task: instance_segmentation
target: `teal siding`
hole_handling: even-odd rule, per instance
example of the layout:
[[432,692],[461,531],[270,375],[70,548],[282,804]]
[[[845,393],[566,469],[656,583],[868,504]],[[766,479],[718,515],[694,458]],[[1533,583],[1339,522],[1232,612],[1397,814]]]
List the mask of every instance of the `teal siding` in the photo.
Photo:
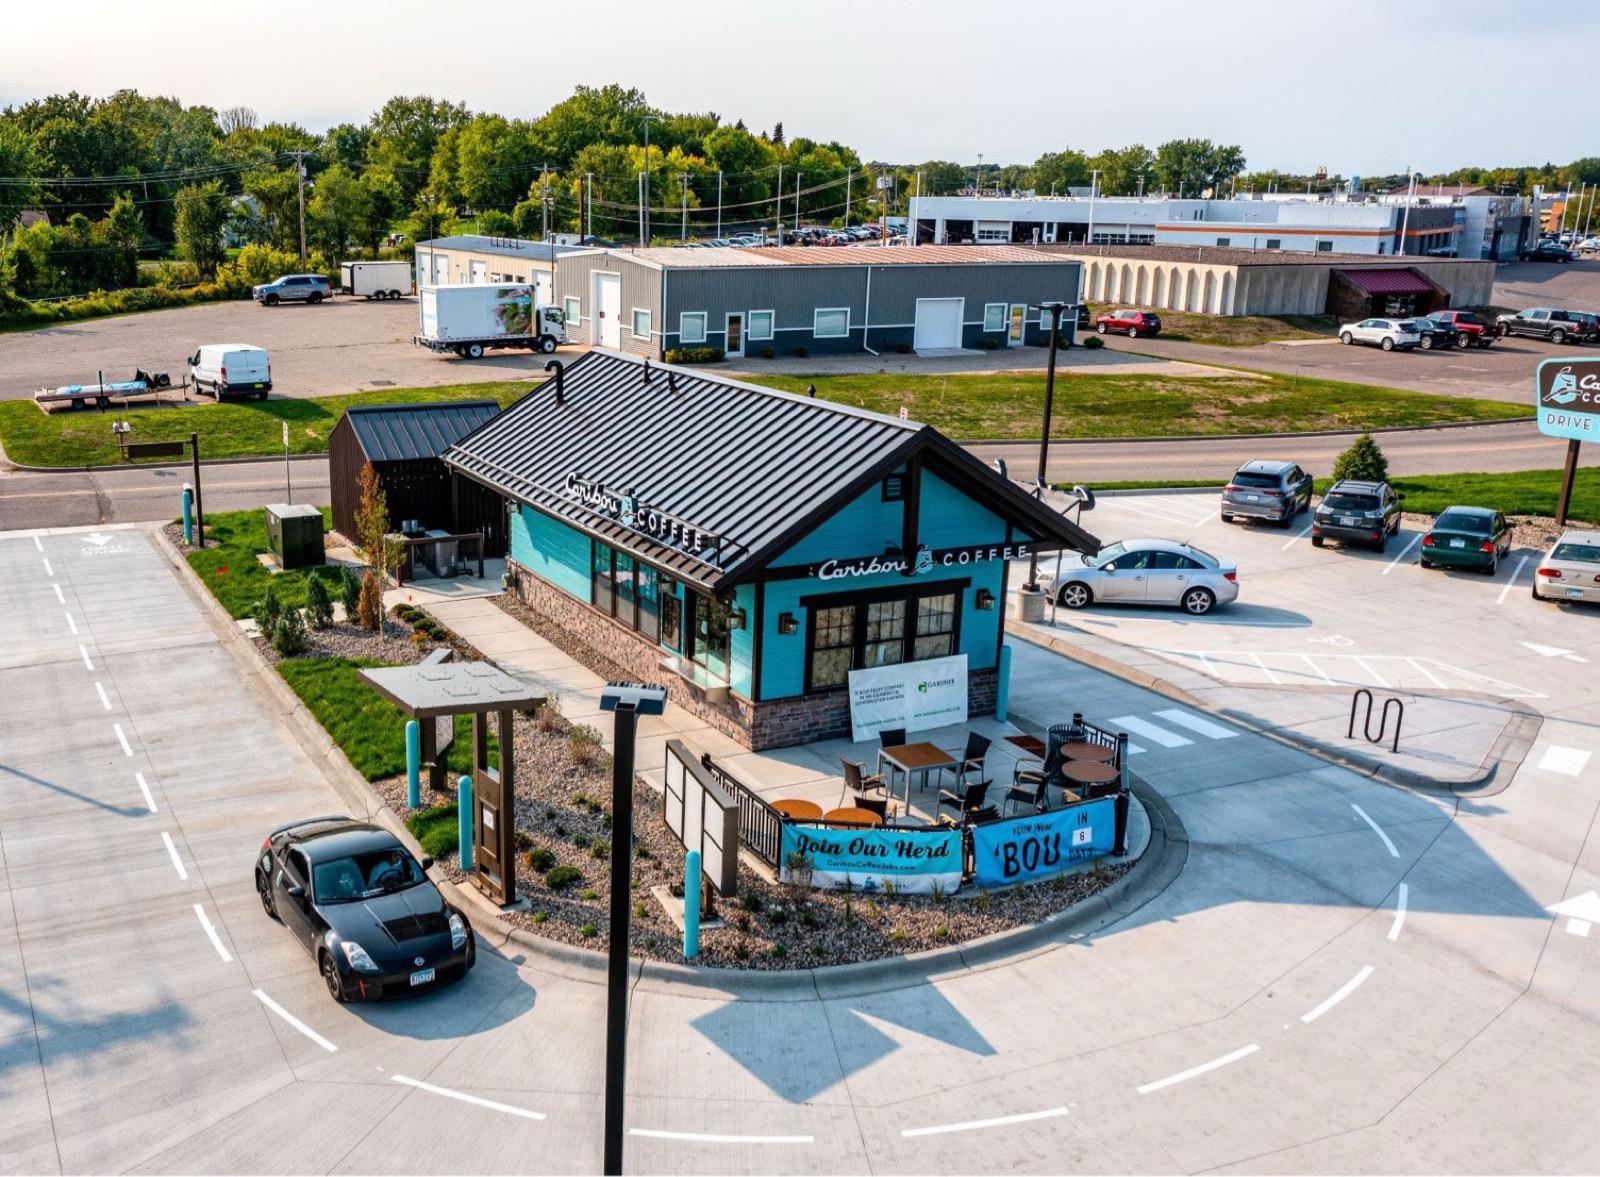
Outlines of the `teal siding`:
[[591,600],[589,573],[592,543],[586,535],[532,508],[524,507],[510,517],[511,558],[546,581],[584,602]]
[[[875,484],[796,543],[773,563],[782,566],[807,564],[831,558],[847,558],[883,552],[886,545],[898,546],[901,539],[903,502],[882,502],[880,484]],[[796,504],[796,511],[809,509],[812,504]]]
[[[1002,542],[1006,539],[1006,524],[1001,518],[936,475],[923,471],[920,522],[920,541],[934,548],[948,548],[966,545]],[[1020,540],[1031,537],[1016,535],[1013,539]]]
[[748,698],[752,698],[752,679],[754,628],[756,623],[755,590],[753,585],[746,584],[736,588],[731,605],[745,611],[746,623],[745,628],[729,630],[729,685],[732,690]]

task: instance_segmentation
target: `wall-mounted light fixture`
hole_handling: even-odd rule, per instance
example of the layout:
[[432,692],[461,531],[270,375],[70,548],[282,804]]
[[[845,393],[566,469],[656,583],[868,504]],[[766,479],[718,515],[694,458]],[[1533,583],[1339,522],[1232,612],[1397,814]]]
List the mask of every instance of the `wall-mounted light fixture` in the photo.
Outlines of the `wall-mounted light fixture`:
[[741,606],[736,606],[730,611],[729,620],[729,625],[730,629],[741,630],[745,628],[747,619],[746,610]]
[[794,614],[789,612],[781,612],[777,621],[778,633],[785,635],[792,635],[798,632],[798,620]]
[[988,588],[978,588],[975,598],[975,606],[978,610],[989,611],[995,608],[996,600],[995,595]]

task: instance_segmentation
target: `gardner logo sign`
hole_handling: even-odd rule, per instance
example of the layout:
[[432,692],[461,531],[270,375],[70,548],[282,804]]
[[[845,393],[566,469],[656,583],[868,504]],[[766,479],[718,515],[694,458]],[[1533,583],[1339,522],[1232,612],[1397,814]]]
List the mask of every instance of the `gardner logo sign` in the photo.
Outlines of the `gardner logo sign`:
[[1540,363],[1536,371],[1537,419],[1540,432],[1552,436],[1585,441],[1600,441],[1600,360],[1576,360],[1550,359]]

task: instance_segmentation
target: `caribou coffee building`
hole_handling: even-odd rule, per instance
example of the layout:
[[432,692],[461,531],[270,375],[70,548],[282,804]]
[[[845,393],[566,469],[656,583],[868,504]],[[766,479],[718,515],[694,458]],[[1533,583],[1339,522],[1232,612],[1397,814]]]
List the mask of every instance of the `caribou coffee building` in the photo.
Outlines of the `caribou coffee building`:
[[849,734],[848,677],[852,670],[964,655],[971,715],[994,712],[1009,562],[1036,552],[1097,549],[1099,542],[1007,481],[929,426],[598,349],[580,358],[444,454],[447,465],[505,497],[509,520],[508,582],[515,595],[634,678],[667,683],[671,698],[756,750]]

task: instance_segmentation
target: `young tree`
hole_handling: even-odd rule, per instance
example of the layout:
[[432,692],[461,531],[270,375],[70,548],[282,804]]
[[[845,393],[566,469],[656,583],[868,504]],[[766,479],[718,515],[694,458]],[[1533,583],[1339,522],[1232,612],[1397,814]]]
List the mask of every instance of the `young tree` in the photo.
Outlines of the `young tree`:
[[362,580],[356,620],[364,629],[380,631],[384,610],[382,597],[387,576],[398,568],[402,557],[401,548],[391,540],[386,498],[372,464],[365,462],[360,473],[360,502],[355,518],[358,543],[367,561],[367,569]]
[[222,237],[230,214],[230,203],[219,182],[213,180],[201,185],[190,185],[180,188],[176,196],[176,245],[179,256],[195,265],[203,282],[212,280],[226,256]]
[[1333,469],[1334,480],[1349,479],[1368,481],[1387,481],[1388,471],[1386,458],[1369,432],[1363,432],[1351,445],[1336,458]]

